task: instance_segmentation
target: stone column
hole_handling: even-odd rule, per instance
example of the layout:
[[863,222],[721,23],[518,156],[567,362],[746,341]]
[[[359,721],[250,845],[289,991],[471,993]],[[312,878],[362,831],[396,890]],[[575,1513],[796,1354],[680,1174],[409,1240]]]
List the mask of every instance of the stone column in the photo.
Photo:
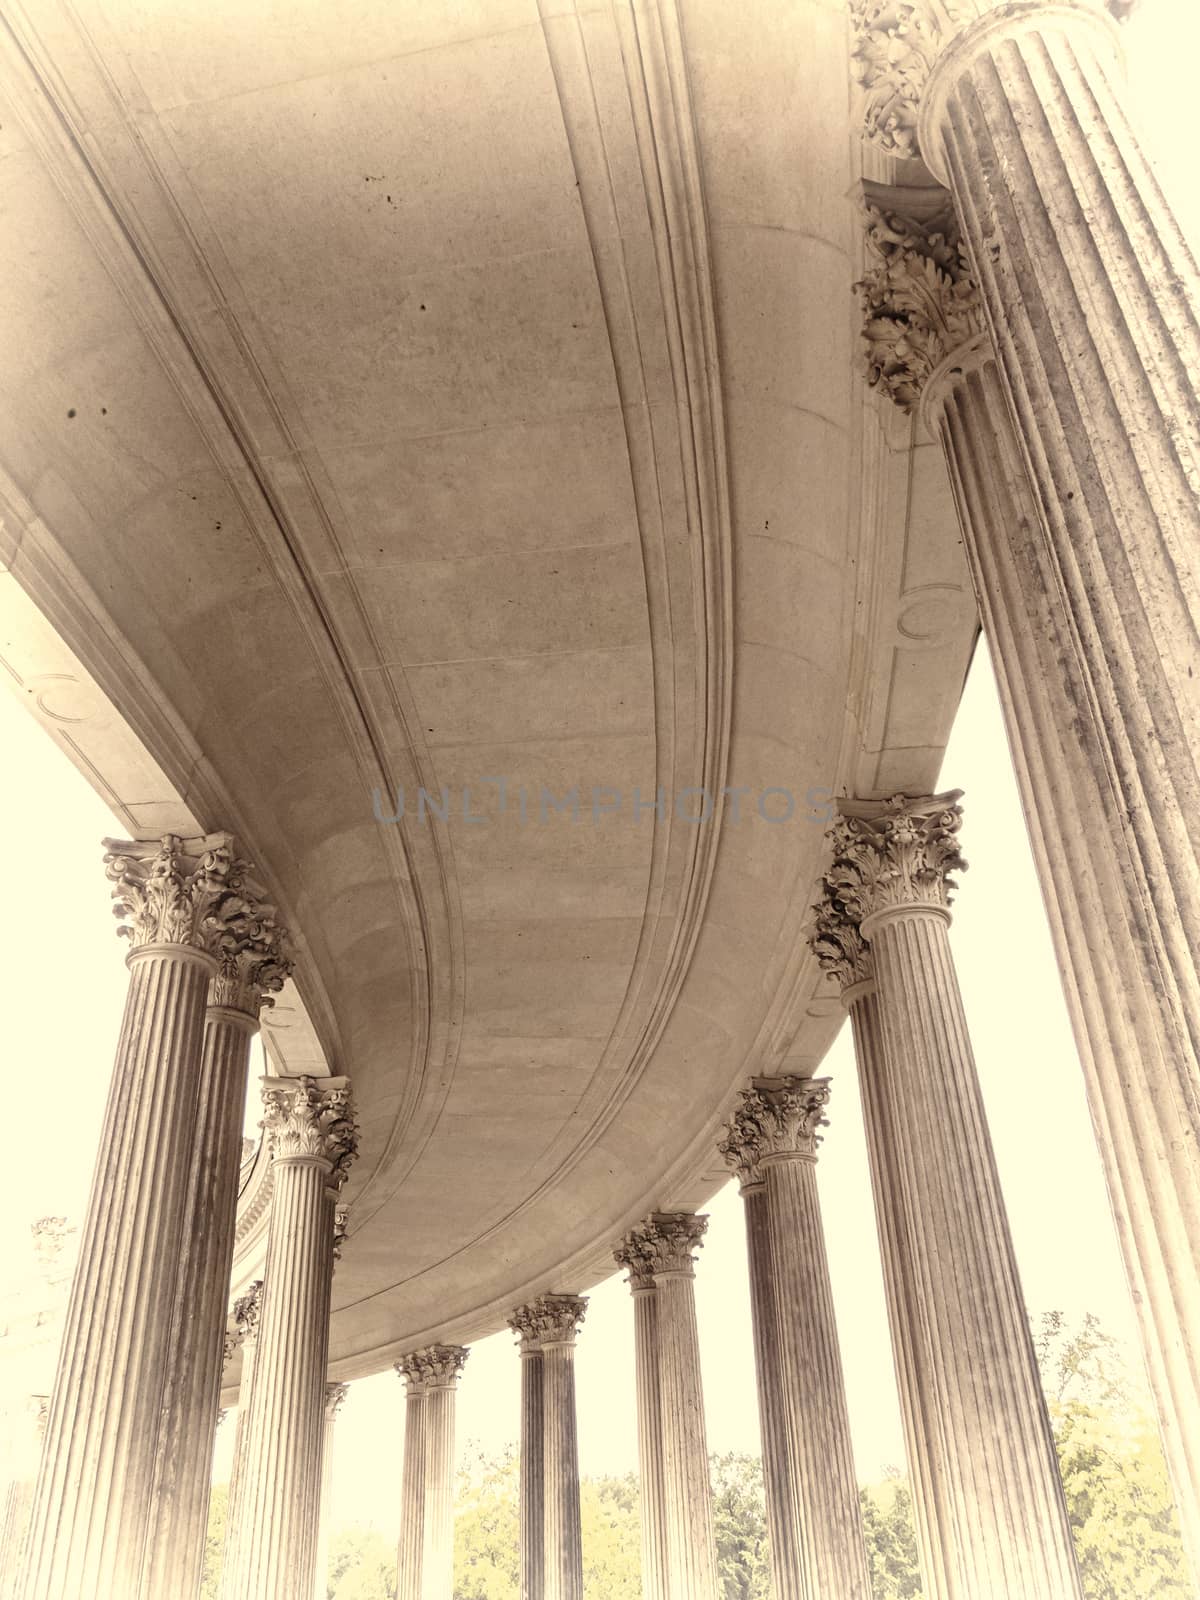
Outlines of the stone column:
[[657,1302],[657,1290],[646,1250],[635,1232],[628,1235],[615,1252],[616,1263],[628,1270],[634,1316],[642,1561],[642,1583],[644,1600],[667,1600],[666,1577],[667,1567],[663,1448]]
[[1081,1590],[1054,1448],[948,939],[950,872],[965,866],[956,843],[962,816],[956,794],[882,803],[842,802],[843,819],[832,832],[835,860],[826,878],[827,914],[853,923],[870,945],[876,973],[883,1052],[892,1081],[887,1107],[902,1206],[896,1244],[910,1254],[917,1321],[905,1355],[922,1367],[920,1393],[936,1416],[947,1482],[934,1512],[951,1520],[940,1543],[953,1563],[947,1593],[976,1600],[1007,1593],[1029,1600],[1080,1600]]
[[264,1080],[265,1129],[271,1142],[273,1188],[256,1355],[238,1479],[238,1494],[222,1591],[227,1600],[291,1600],[313,1593],[320,1503],[324,1394],[327,1366],[335,1199],[353,1156],[357,1140],[345,1078]]
[[830,1092],[828,1079],[757,1079],[743,1095],[721,1151],[743,1179],[747,1221],[768,1522],[777,1600],[870,1600],[871,1587],[850,1438],[848,1414],[815,1175],[819,1133]]
[[688,1213],[656,1213],[633,1231],[634,1246],[655,1282],[665,1525],[666,1565],[665,1589],[669,1600],[716,1600],[716,1562],[700,1364],[694,1302],[694,1252],[701,1243],[708,1218]]
[[[404,1479],[404,1514],[402,1522],[398,1600],[453,1600],[455,1431],[455,1391],[469,1352],[465,1347],[436,1344],[412,1353],[398,1361],[397,1368],[406,1378],[408,1387]],[[413,1428],[415,1406],[420,1405],[420,1424]],[[419,1501],[419,1517],[412,1515]]]
[[293,968],[287,938],[261,894],[243,877],[238,910],[230,913],[218,950],[219,967],[211,980],[203,1044],[197,1135],[192,1161],[188,1224],[173,1313],[172,1357],[164,1400],[164,1422],[154,1478],[155,1511],[142,1583],[147,1597],[197,1595],[203,1569],[211,1484],[211,1471],[224,1352],[225,1308],[234,1248],[238,1184],[251,1043],[264,1005],[270,1006]]
[[[586,1297],[547,1294],[514,1312],[509,1324],[521,1335],[523,1364],[540,1352],[541,1378],[543,1529],[540,1542],[542,1591],[546,1600],[583,1600],[583,1574],[577,1427],[574,1373],[574,1344],[587,1304]],[[525,1479],[525,1459],[522,1455],[522,1483]],[[522,1504],[523,1527],[527,1510]]]
[[[1200,290],[1196,267],[1126,119],[1116,29],[1098,0],[913,0],[900,37],[895,6],[857,0],[857,70],[866,90],[868,131],[902,156],[918,153],[953,195],[997,362],[1003,400],[982,368],[970,396],[950,400],[948,410],[1012,409],[1038,516],[1036,562],[1049,581],[1055,632],[1070,645],[1062,669],[1083,721],[1056,730],[1075,757],[1081,788],[1042,796],[1050,851],[1060,835],[1079,829],[1086,871],[1059,912],[1071,940],[1076,1016],[1089,1019],[1084,1053],[1094,1114],[1139,1315],[1181,1516],[1194,1561],[1200,1560],[1200,700],[1200,588],[1196,576],[1200,513],[1200,420],[1194,398],[1200,362]],[[1116,990],[1093,982],[1107,955],[1082,951],[1098,916],[1119,958]],[[989,467],[956,452],[959,498],[972,497]]]
[[532,1329],[525,1326],[525,1308],[518,1308],[508,1323],[520,1335],[521,1387],[520,1481],[520,1572],[521,1600],[543,1600],[545,1494],[543,1361],[541,1348]]
[[768,1533],[775,1600],[809,1600],[805,1583],[799,1524],[791,1499],[793,1476],[788,1455],[787,1432],[785,1424],[777,1306],[765,1181],[758,1160],[758,1126],[737,1113],[718,1149],[737,1176],[744,1207],[755,1366]]
[[887,1307],[906,1448],[923,1593],[927,1600],[957,1600],[967,1594],[958,1581],[955,1551],[955,1505],[950,1492],[950,1466],[939,1416],[940,1397],[934,1385],[935,1351],[925,1338],[918,1256],[906,1223],[904,1188],[891,1103],[898,1090],[883,1047],[878,1000],[870,951],[857,925],[840,912],[828,896],[817,908],[812,945],[824,969],[838,980],[852,1024]]
[[332,1476],[332,1454],[336,1417],[350,1389],[347,1383],[326,1383],[324,1398],[324,1422],[321,1458],[321,1482],[317,1558],[315,1566],[314,1600],[326,1600],[330,1529],[329,1525]]
[[226,1536],[222,1562],[222,1582],[224,1586],[224,1573],[233,1566],[233,1530],[238,1521],[242,1487],[241,1483],[253,1376],[262,1288],[262,1280],[254,1280],[246,1293],[235,1300],[232,1308],[233,1332],[226,1335],[225,1346],[226,1366],[236,1350],[241,1348],[242,1358],[230,1477],[227,1499]]
[[[190,1206],[201,1089],[201,1055],[207,994],[223,935],[242,913],[240,864],[226,833],[186,842],[169,835],[158,844],[106,841],[106,865],[123,934],[130,939],[128,995],[94,1177],[66,1319],[31,1521],[23,1595],[26,1600],[94,1600],[95,1595],[139,1596],[145,1548],[152,1523],[156,1464],[164,1426],[163,1402],[179,1352],[172,1313],[192,1222]],[[222,1320],[219,1309],[210,1333],[219,1352]]]
[[22,1436],[10,1442],[8,1454],[12,1467],[12,1475],[6,1490],[2,1528],[0,1532],[0,1600],[9,1600],[18,1594],[28,1534],[33,1494],[48,1416],[49,1397],[44,1395],[30,1395],[26,1411],[27,1425],[19,1427]]
[[425,1389],[417,1359],[418,1353],[397,1361],[394,1368],[406,1381],[406,1401],[397,1593],[397,1600],[421,1600],[424,1541],[425,1469]]

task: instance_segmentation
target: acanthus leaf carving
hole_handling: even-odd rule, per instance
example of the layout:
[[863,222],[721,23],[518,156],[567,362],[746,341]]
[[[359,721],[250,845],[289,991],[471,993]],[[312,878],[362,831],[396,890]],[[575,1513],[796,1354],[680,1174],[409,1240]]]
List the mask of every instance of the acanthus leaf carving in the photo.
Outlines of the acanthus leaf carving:
[[469,1354],[469,1348],[454,1345],[436,1344],[406,1354],[396,1361],[395,1370],[406,1379],[410,1391],[456,1387]]
[[528,1304],[515,1308],[508,1320],[509,1327],[519,1335],[523,1350],[539,1349],[548,1344],[573,1344],[586,1312],[587,1297],[557,1294],[544,1294]]
[[810,927],[809,942],[818,962],[826,974],[836,979],[843,990],[874,977],[874,969],[869,947],[861,932],[858,920],[850,915],[826,882],[823,897],[813,908],[813,922]]
[[947,910],[957,886],[950,874],[966,868],[957,837],[962,821],[959,790],[947,794],[916,799],[900,795],[882,804],[843,806],[843,816],[829,833],[834,859],[824,878],[825,895],[839,915],[857,926],[881,911],[920,907]]
[[962,244],[949,195],[942,213],[923,220],[886,212],[870,202],[865,204],[867,245],[876,263],[855,286],[863,305],[866,380],[885,394],[903,411],[916,407],[931,375],[954,353],[978,337],[983,330],[979,296]]
[[358,1131],[353,1115],[350,1090],[343,1080],[330,1087],[322,1087],[319,1080],[302,1076],[293,1081],[271,1080],[262,1092],[265,1114],[261,1125],[270,1142],[272,1160],[312,1158],[327,1162],[330,1168],[330,1186],[337,1190],[344,1182],[357,1149]]
[[218,957],[221,940],[231,926],[246,915],[250,902],[243,890],[256,891],[249,881],[249,866],[236,855],[230,834],[214,834],[198,840],[185,840],[169,833],[156,842],[105,840],[105,872],[113,886],[114,913],[119,919],[118,934],[129,939],[134,950],[149,945],[189,946]]
[[631,1248],[643,1271],[656,1278],[665,1273],[693,1275],[696,1251],[701,1247],[708,1223],[708,1216],[687,1212],[656,1213],[633,1229],[625,1244]]

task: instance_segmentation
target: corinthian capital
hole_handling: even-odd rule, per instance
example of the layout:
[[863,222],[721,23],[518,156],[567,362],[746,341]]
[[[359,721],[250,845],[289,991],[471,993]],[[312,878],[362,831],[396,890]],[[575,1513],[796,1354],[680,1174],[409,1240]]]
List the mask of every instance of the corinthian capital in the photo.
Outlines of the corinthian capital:
[[[864,93],[865,136],[889,153],[905,158],[921,157],[918,127],[921,102],[940,54],[975,22],[1002,9],[1018,23],[1038,9],[1031,4],[1013,5],[1010,0],[851,0],[852,49],[850,70]],[[1103,13],[1105,0],[1066,0],[1082,13]],[[1107,10],[1119,19],[1128,15],[1136,0],[1107,0]],[[1042,8],[1061,17],[1062,5],[1046,5]]]
[[410,1391],[456,1387],[469,1354],[467,1347],[436,1344],[410,1353],[400,1358],[395,1364],[395,1368],[406,1380]]
[[508,1325],[519,1335],[523,1352],[536,1350],[552,1344],[574,1344],[577,1332],[583,1321],[587,1304],[587,1297],[553,1294],[546,1294],[529,1303],[516,1308],[508,1320]]
[[837,915],[857,927],[873,915],[890,910],[921,907],[946,910],[957,886],[949,874],[965,869],[967,864],[960,851],[957,836],[961,823],[960,790],[941,795],[916,799],[898,795],[886,803],[841,802],[842,818],[829,832],[835,858],[823,881],[827,899]]
[[349,1391],[349,1383],[327,1383],[324,1392],[324,1415],[326,1419],[331,1420],[335,1418],[344,1403]]
[[701,1247],[708,1222],[707,1216],[684,1212],[672,1213],[656,1213],[633,1229],[627,1240],[643,1272],[656,1278],[664,1274],[679,1274],[694,1275],[695,1252]]
[[906,412],[917,405],[931,375],[952,355],[983,334],[978,292],[965,257],[950,195],[943,189],[907,189],[864,182],[863,187],[869,269],[857,286],[864,313],[863,333],[867,380]]
[[751,1089],[743,1094],[743,1105],[747,1114],[759,1127],[759,1163],[776,1158],[797,1157],[815,1162],[821,1138],[819,1130],[828,1124],[825,1113],[831,1094],[831,1080],[822,1078],[805,1078],[788,1075],[783,1077],[755,1080]]
[[331,1188],[342,1187],[357,1148],[357,1126],[353,1117],[349,1085],[344,1077],[318,1081],[304,1075],[294,1080],[264,1079],[263,1097],[265,1113],[262,1125],[270,1143],[272,1160],[310,1158],[327,1163],[331,1171]]
[[263,1280],[255,1280],[250,1286],[247,1293],[234,1300],[231,1313],[232,1329],[227,1332],[224,1343],[224,1365],[228,1363],[237,1349],[246,1343],[252,1343],[257,1337]]
[[230,914],[215,941],[213,953],[217,956],[218,966],[210,985],[210,1004],[246,1013],[256,1020],[262,1007],[274,1005],[273,995],[279,992],[295,966],[287,931],[277,922],[274,908],[243,893],[244,906]]
[[113,887],[114,914],[120,919],[119,934],[130,939],[133,949],[159,944],[194,947],[219,958],[222,940],[251,916],[262,895],[250,878],[248,864],[236,855],[231,835],[221,833],[190,841],[168,834],[156,843],[105,839],[105,872]]

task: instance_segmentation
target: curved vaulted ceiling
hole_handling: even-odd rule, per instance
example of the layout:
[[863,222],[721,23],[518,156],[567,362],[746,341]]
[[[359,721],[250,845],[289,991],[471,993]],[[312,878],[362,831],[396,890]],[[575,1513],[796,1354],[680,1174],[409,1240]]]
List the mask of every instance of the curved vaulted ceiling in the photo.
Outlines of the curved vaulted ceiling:
[[[362,1126],[347,1245],[333,1291],[332,1371],[364,1373],[426,1338],[487,1332],[528,1292],[581,1286],[606,1270],[613,1238],[650,1208],[701,1201],[716,1182],[711,1139],[733,1088],[749,1071],[812,1070],[837,1022],[802,947],[829,792],[883,793],[931,785],[976,626],[945,495],[930,450],[861,397],[854,369],[855,177],[842,6],[824,1],[425,0],[396,7],[310,0],[164,8],[138,0],[45,0],[4,7],[1,290],[5,330],[0,497],[11,616],[29,599],[50,624],[7,627],[5,657],[17,680],[88,682],[107,709],[97,731],[73,730],[71,752],[142,833],[182,817],[238,832],[272,888],[302,950],[291,1012],[308,1044],[289,1064],[349,1074]],[[769,788],[798,798],[790,823],[763,822],[754,803]],[[699,825],[684,790],[744,792]],[[450,795],[449,817],[415,815],[418,789]],[[581,793],[580,817],[539,805],[541,791]]]

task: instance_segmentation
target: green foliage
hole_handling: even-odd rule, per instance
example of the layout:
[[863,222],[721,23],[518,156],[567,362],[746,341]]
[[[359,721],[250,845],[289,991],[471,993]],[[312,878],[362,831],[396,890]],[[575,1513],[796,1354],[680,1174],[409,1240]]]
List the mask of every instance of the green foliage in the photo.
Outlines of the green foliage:
[[[1090,1315],[1070,1329],[1060,1313],[1047,1313],[1034,1333],[1087,1600],[1187,1600],[1191,1593],[1159,1440],[1142,1391],[1117,1344]],[[519,1460],[511,1447],[493,1459],[474,1449],[459,1475],[455,1531],[454,1600],[519,1600]],[[710,1458],[721,1600],[770,1600],[771,1589],[761,1462],[755,1456],[735,1453]],[[633,1475],[582,1480],[581,1497],[585,1592],[590,1600],[641,1600],[638,1479]],[[875,1600],[922,1600],[910,1492],[902,1476],[896,1473],[859,1491]],[[331,1539],[327,1600],[395,1600],[396,1553],[391,1542],[375,1530],[343,1525]],[[216,1600],[228,1491],[221,1484],[213,1489],[201,1600]]]
[[460,1470],[456,1505],[454,1547],[454,1600],[520,1600],[519,1545],[519,1462],[516,1450],[511,1445],[498,1457],[488,1460],[476,1447]]
[[874,1600],[919,1600],[922,1594],[910,1491],[899,1473],[892,1472],[882,1483],[860,1489],[860,1503]]
[[758,1457],[740,1453],[710,1456],[718,1579],[724,1600],[771,1600],[771,1581],[765,1517],[765,1504],[762,1465]]
[[225,1540],[228,1502],[228,1485],[216,1483],[211,1490],[200,1600],[216,1600],[218,1593],[222,1558]]
[[1136,1381],[1117,1342],[1089,1314],[1073,1332],[1058,1311],[1044,1314],[1034,1335],[1056,1441],[1066,1497],[1087,1600],[1182,1600],[1192,1594],[1161,1446],[1140,1383]]
[[395,1544],[375,1529],[344,1525],[335,1531],[330,1542],[327,1575],[327,1600],[396,1600],[397,1554]]

